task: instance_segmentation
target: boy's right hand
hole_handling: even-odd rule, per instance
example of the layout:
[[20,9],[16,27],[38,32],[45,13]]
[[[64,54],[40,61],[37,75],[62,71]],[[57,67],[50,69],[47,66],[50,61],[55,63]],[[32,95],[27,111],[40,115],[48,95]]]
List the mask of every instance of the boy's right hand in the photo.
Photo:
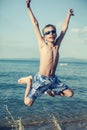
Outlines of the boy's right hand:
[[30,6],[30,4],[31,0],[26,0],[27,8],[31,7]]

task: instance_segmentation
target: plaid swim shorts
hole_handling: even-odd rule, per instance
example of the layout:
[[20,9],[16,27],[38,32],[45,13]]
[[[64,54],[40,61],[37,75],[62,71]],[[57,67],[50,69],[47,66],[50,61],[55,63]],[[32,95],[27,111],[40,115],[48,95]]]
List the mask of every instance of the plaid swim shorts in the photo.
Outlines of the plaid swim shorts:
[[57,76],[56,75],[52,76],[47,76],[41,75],[38,73],[34,76],[34,80],[30,91],[28,97],[33,100],[34,100],[38,97],[39,97],[43,94],[44,94],[45,91],[53,91],[55,95],[59,95],[59,93],[65,91],[63,90],[69,89],[69,87],[59,80]]

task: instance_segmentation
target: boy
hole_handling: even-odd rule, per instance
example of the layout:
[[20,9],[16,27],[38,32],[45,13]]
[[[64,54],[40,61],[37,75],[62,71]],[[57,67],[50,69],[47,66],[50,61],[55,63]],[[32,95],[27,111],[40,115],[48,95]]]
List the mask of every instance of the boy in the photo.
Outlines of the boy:
[[73,10],[71,9],[68,10],[68,13],[64,22],[62,26],[62,30],[59,37],[57,37],[57,34],[55,26],[50,24],[46,25],[43,30],[43,36],[41,35],[39,27],[38,22],[35,17],[31,9],[30,4],[31,1],[30,0],[26,0],[27,8],[32,24],[33,24],[36,35],[38,42],[39,49],[40,55],[40,64],[38,73],[34,76],[34,82],[32,85],[32,76],[25,77],[18,80],[18,83],[23,84],[27,84],[27,85],[24,97],[24,103],[29,106],[31,106],[34,102],[37,97],[41,96],[45,92],[51,96],[53,96],[57,95],[70,97],[73,96],[73,92],[68,86],[61,82],[55,74],[55,73],[57,66],[59,58],[59,49],[61,42],[63,39],[68,27],[71,16],[74,15],[73,12]]

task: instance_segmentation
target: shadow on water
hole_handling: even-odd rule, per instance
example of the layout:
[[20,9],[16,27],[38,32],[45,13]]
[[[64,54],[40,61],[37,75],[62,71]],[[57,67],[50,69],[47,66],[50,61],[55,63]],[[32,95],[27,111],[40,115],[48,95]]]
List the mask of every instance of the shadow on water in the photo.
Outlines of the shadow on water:
[[[9,110],[7,105],[5,105],[6,111],[8,115],[8,116],[5,117],[5,120],[0,122],[0,130],[87,130],[87,117],[81,117],[78,119],[72,118],[74,119],[64,119],[60,120],[56,118],[55,114],[51,113],[48,113],[49,118],[47,121],[46,119],[33,121],[25,120],[24,118],[24,120],[20,118],[16,120],[14,118]],[[47,113],[47,108],[45,107],[43,107],[45,113],[46,111]]]

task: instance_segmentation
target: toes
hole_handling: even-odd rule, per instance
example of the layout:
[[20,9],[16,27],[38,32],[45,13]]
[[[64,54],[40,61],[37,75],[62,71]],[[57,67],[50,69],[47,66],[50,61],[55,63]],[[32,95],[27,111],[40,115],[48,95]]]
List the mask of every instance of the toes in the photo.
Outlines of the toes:
[[21,79],[20,80],[19,78],[18,83],[21,83]]
[[19,84],[27,84],[32,80],[32,76],[27,76],[29,77],[20,78],[18,81]]

